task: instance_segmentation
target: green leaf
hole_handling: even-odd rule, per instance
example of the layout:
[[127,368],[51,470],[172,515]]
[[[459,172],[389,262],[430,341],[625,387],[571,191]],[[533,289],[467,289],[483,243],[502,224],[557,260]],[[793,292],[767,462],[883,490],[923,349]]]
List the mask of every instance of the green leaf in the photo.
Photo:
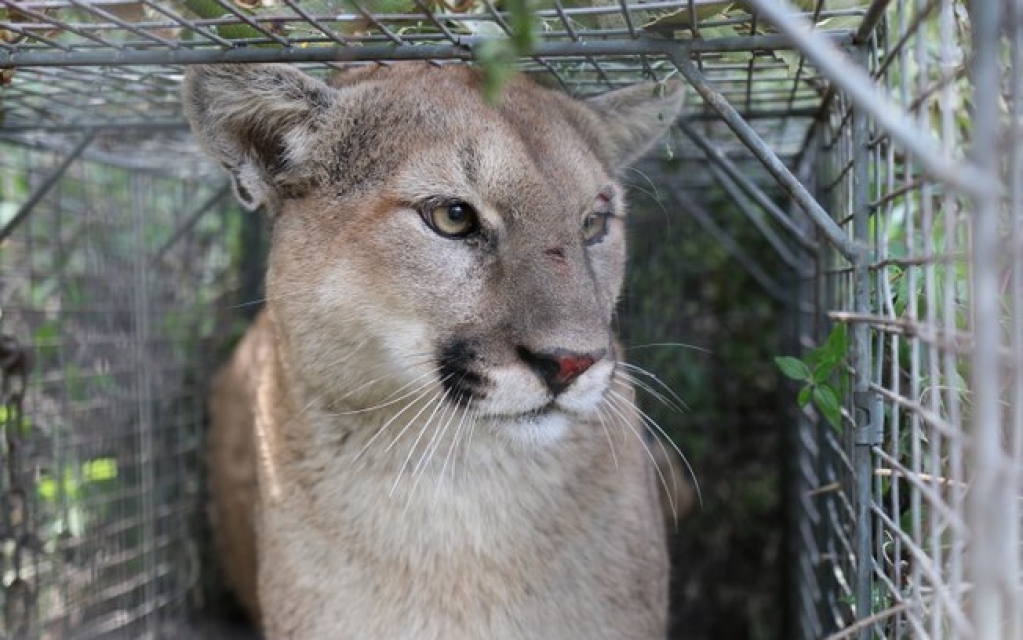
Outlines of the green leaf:
[[842,426],[841,421],[841,408],[837,393],[830,386],[824,385],[813,387],[812,396],[814,406],[818,409],[833,428],[840,431]]
[[57,489],[57,482],[51,477],[43,477],[36,485],[39,496],[45,501],[53,503],[56,501]]
[[825,360],[816,365],[813,370],[812,377],[812,381],[816,384],[823,384],[829,380],[838,363],[829,360]]
[[75,475],[71,468],[65,468],[62,482],[52,475],[48,475],[39,479],[36,484],[36,490],[40,498],[51,503],[57,503],[58,495],[63,489],[63,496],[66,500],[71,501],[77,500],[80,494],[78,484],[75,479]]
[[505,85],[515,73],[516,54],[510,40],[490,40],[483,43],[476,51],[477,59],[483,71],[483,85],[482,89],[485,99],[491,103],[496,103],[499,99]]
[[800,391],[797,400],[798,404],[800,408],[805,408],[810,401],[812,392],[815,387],[809,386],[804,386]]
[[483,92],[486,100],[493,103],[498,100],[505,85],[516,72],[518,59],[533,54],[538,38],[537,34],[538,28],[531,0],[510,0],[508,7],[512,34],[510,38],[485,41],[475,52],[483,72]]
[[510,15],[509,20],[512,30],[512,40],[519,55],[528,55],[535,47],[537,39],[536,33],[537,29],[532,3],[528,0],[509,0],[508,7]]
[[112,458],[98,458],[82,464],[82,475],[87,482],[96,482],[115,479],[118,474],[117,461]]
[[802,360],[809,367],[816,367],[826,356],[820,347],[809,351],[804,354]]
[[39,346],[51,346],[51,344],[58,341],[60,334],[60,329],[59,324],[56,320],[51,320],[39,326],[33,333],[34,342]]
[[[10,411],[7,406],[0,406],[0,427],[7,429],[12,429],[17,426],[19,427],[19,434],[24,437],[28,436],[32,432],[33,424],[31,418],[21,413]],[[10,424],[19,418],[20,417],[20,425]]]
[[812,378],[809,367],[802,361],[793,357],[775,357],[775,362],[778,367],[785,376],[791,379],[799,381],[810,381]]
[[835,325],[830,333],[825,345],[827,352],[833,355],[844,356],[847,352],[849,347],[847,325],[839,323]]

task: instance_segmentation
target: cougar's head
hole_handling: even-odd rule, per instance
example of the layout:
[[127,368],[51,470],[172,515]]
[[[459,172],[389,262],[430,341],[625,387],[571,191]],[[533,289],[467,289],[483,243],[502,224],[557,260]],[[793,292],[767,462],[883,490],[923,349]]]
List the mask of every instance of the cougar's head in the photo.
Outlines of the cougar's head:
[[617,366],[611,316],[622,284],[625,253],[625,204],[615,173],[644,152],[671,124],[681,107],[683,91],[678,83],[636,85],[581,102],[517,77],[494,105],[481,98],[479,74],[467,67],[409,64],[343,73],[330,86],[287,66],[209,66],[190,69],[184,91],[187,116],[207,149],[231,174],[238,198],[248,209],[266,205],[275,220],[267,286],[268,303],[291,373],[334,406],[353,409],[431,401],[437,410],[473,415],[510,437],[544,441],[558,437],[572,416],[593,417]]

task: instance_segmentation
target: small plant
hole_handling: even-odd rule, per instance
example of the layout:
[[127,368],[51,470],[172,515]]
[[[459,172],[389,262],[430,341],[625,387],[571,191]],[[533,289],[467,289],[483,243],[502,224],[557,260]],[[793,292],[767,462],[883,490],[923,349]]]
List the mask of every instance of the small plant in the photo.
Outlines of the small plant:
[[832,330],[824,344],[808,352],[802,359],[794,357],[775,357],[775,363],[785,376],[803,384],[797,399],[800,408],[804,408],[811,403],[835,430],[841,431],[842,401],[848,381],[848,374],[846,364],[846,355],[848,351],[848,338],[846,326],[838,323]]

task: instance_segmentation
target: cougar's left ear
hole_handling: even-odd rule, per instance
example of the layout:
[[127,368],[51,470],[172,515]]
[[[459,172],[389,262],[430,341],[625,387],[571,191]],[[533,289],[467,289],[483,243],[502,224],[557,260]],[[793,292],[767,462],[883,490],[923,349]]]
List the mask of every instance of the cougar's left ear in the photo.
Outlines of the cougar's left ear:
[[230,172],[238,200],[249,210],[266,203],[272,209],[282,196],[302,190],[302,165],[308,155],[322,118],[337,94],[322,82],[285,65],[232,65],[197,66],[189,68],[185,76],[182,92],[184,110],[195,134],[210,155]]
[[621,169],[639,158],[663,135],[674,122],[683,108],[686,91],[681,79],[672,78],[660,83],[644,83],[613,91],[587,99],[585,103],[596,113],[601,123],[600,148],[605,160],[616,169]]

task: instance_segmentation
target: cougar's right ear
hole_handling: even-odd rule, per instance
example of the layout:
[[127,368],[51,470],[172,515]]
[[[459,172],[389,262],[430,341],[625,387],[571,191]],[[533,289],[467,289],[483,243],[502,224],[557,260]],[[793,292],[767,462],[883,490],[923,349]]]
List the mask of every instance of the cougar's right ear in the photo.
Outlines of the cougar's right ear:
[[627,87],[589,98],[585,102],[600,119],[601,155],[616,169],[622,169],[640,157],[670,128],[684,107],[686,92],[685,87],[679,78],[671,78],[662,83],[643,83]]
[[273,209],[284,189],[293,194],[298,187],[300,165],[310,152],[313,139],[336,92],[322,82],[286,65],[223,65],[194,66],[187,70],[182,90],[184,111],[194,133],[206,150],[230,172],[237,198],[247,209],[254,210],[265,203]]

